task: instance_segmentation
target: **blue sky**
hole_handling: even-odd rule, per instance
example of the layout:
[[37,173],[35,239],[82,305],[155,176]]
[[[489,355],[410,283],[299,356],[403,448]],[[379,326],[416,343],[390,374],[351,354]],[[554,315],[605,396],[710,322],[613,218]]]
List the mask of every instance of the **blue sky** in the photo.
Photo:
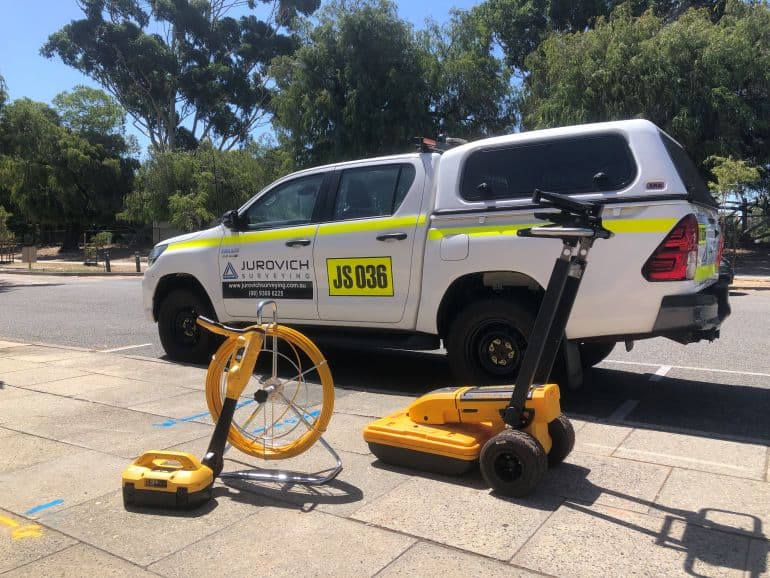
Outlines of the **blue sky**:
[[[49,103],[56,94],[72,89],[76,84],[87,84],[96,86],[92,81],[55,59],[49,60],[39,55],[40,48],[51,34],[72,20],[82,18],[82,13],[74,0],[0,0],[3,15],[0,19],[0,75],[4,77],[11,99],[25,97]],[[413,23],[417,29],[421,27],[426,18],[430,17],[440,22],[446,22],[452,7],[467,9],[477,4],[481,0],[397,0],[401,17]]]

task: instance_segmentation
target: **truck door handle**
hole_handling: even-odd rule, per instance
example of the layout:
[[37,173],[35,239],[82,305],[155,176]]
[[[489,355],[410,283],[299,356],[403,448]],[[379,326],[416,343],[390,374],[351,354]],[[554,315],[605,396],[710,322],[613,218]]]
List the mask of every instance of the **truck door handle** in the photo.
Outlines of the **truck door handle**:
[[390,233],[377,236],[376,239],[379,241],[402,240],[407,239],[407,234],[403,232],[398,232],[396,233]]
[[295,240],[290,240],[286,242],[286,245],[290,247],[301,246],[307,246],[311,244],[311,240],[309,239],[293,239]]

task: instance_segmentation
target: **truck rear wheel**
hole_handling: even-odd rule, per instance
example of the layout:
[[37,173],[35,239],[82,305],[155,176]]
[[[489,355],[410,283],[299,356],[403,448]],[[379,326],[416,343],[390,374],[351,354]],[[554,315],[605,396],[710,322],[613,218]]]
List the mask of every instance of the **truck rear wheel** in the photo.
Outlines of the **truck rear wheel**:
[[197,325],[196,318],[200,315],[212,318],[214,313],[205,299],[199,293],[186,289],[175,289],[166,296],[161,304],[158,317],[158,326],[159,336],[163,347],[169,357],[176,361],[193,363],[208,364],[213,353],[221,342],[220,338]]
[[446,345],[450,367],[456,379],[464,384],[511,383],[517,375],[535,318],[533,313],[530,309],[515,302],[501,298],[490,298],[473,303],[461,311],[451,324],[446,341]]

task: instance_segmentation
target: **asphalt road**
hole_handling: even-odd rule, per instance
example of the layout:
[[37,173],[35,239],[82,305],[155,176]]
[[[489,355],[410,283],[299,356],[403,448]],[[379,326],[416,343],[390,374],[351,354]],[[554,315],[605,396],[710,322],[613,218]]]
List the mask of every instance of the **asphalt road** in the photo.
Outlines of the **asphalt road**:
[[[725,322],[720,340],[684,346],[662,338],[637,342],[630,353],[620,343],[605,363],[586,373],[584,389],[564,394],[563,408],[573,414],[622,424],[701,432],[705,435],[769,443],[770,437],[770,356],[770,291],[746,291],[731,292],[732,316]],[[66,345],[163,359],[155,325],[142,316],[140,277],[119,278],[0,275],[0,339]],[[338,387],[418,394],[451,383],[446,357],[441,352],[357,351],[322,348],[331,366]]]

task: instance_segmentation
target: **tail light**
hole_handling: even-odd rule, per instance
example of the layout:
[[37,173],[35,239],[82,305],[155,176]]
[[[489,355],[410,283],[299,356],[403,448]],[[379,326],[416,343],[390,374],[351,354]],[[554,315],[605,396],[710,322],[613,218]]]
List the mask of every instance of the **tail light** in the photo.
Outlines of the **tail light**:
[[694,279],[697,267],[698,249],[698,222],[695,216],[691,214],[680,220],[677,224],[652,254],[643,267],[642,274],[649,281],[680,281]]

